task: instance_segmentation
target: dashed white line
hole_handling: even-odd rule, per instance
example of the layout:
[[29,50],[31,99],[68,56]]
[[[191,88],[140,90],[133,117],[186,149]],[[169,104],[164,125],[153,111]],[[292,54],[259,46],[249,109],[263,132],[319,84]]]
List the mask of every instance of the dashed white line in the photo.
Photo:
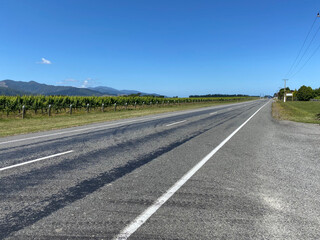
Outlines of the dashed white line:
[[102,125],[89,127],[71,130],[60,132],[42,135],[38,136],[30,137],[19,139],[11,140],[3,142],[0,142],[0,145],[24,141],[37,139],[42,138],[55,136],[72,133],[80,132],[89,130],[115,126],[119,125],[123,125],[137,122],[141,122],[155,119],[159,119],[167,117],[180,115],[194,112],[198,112],[205,111],[202,109],[200,110],[194,110],[188,111],[181,113],[182,112],[167,114],[159,116],[150,117],[139,119],[130,120],[121,122],[105,124]]
[[68,151],[52,155],[44,157],[29,161],[13,165],[2,168],[0,168],[0,171],[3,171],[9,169],[14,168],[28,164],[44,160],[55,157],[64,155],[70,153],[74,152],[72,151],[74,150],[69,150],[71,151]]
[[0,145],[10,143],[19,142],[23,141],[36,139],[48,137],[60,135],[65,134],[78,132],[95,129],[106,127],[110,127],[119,125],[123,124],[130,123],[138,121],[139,120],[131,120],[133,121],[128,121],[119,123],[109,124],[97,126],[84,128],[72,130],[61,132],[49,134],[38,136],[31,137],[20,139],[12,140],[4,142],[0,142]]
[[[1,145],[18,142],[37,139],[42,138],[55,136],[72,133],[85,131],[95,129],[107,127],[111,127],[119,125],[123,125],[136,122],[141,122],[155,119],[159,119],[167,117],[180,115],[189,113],[198,112],[204,111],[204,109],[196,109],[198,110],[194,110],[181,112],[169,114],[165,114],[160,116],[149,117],[140,119],[136,119],[122,122],[106,124],[101,125],[97,126],[83,128],[79,129],[69,130],[61,132],[54,133],[37,136],[11,140],[2,142],[0,142],[0,146]],[[214,108],[218,106],[214,106],[213,108]],[[240,103],[238,104],[242,104],[244,103]]]
[[128,238],[142,225],[170,198],[177,191],[208,161],[211,157],[231,139],[234,135],[254,117],[261,109],[269,103],[269,101],[261,107],[250,117],[223,141],[204,158],[199,162],[180,179],[168,190],[160,197],[148,208],[143,212],[135,219],[120,232],[114,239],[117,240],[124,240]]
[[209,115],[213,115],[219,113],[217,112],[211,112],[213,113],[209,113]]
[[187,121],[188,120],[184,120],[176,122],[166,125],[167,127],[178,124],[182,123]]

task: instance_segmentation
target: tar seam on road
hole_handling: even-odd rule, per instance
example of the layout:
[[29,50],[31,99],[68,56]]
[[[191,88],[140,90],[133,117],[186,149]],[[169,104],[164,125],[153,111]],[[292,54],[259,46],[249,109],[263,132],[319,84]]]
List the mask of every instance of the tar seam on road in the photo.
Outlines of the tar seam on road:
[[73,152],[73,150],[71,150],[69,151],[60,153],[44,157],[29,161],[13,165],[2,168],[0,168],[0,171],[2,171],[13,168],[21,166],[32,163],[44,160],[55,157],[60,156]]
[[269,103],[269,101],[261,107],[250,117],[241,125],[224,140],[214,149],[191,169],[181,178],[168,190],[160,197],[148,208],[143,212],[128,225],[113,239],[118,240],[124,240],[128,238],[146,222],[163,204],[191,178],[210,158],[221,148],[244,126],[265,106]]
[[188,120],[184,120],[176,122],[166,125],[167,127],[181,123],[185,122]]
[[[98,126],[84,128],[66,131],[55,133],[38,136],[31,137],[20,139],[11,140],[3,142],[0,142],[0,145],[11,143],[19,142],[29,140],[37,139],[41,138],[54,136],[71,133],[84,131],[88,130],[101,128],[105,127],[109,127],[136,122],[142,121],[146,121],[154,119],[161,119],[161,118],[177,116],[190,113],[204,111],[209,109],[196,109],[198,110],[193,110],[175,113],[167,114],[159,116],[152,117],[139,119],[135,119],[133,120],[116,123],[106,124]],[[212,108],[221,107],[219,106],[213,106]]]
[[219,113],[217,112],[211,112],[213,113],[209,113],[209,115],[213,115]]

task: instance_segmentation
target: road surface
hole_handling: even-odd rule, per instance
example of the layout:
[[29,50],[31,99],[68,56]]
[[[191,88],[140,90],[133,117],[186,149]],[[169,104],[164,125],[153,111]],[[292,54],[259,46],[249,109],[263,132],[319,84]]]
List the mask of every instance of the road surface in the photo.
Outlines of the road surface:
[[273,120],[271,116],[271,101],[258,100],[249,102],[174,113],[170,113],[54,131],[10,137],[0,139],[0,239],[276,239],[320,239],[320,126]]

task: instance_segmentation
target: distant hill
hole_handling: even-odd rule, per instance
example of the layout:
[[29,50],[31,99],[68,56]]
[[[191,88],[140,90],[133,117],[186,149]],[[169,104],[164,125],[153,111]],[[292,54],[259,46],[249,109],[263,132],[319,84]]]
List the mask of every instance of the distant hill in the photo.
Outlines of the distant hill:
[[5,87],[0,87],[0,95],[12,96],[23,95],[29,95],[32,94],[24,91],[21,91]]
[[161,96],[157,94],[152,94],[142,93],[138,91],[134,90],[119,90],[109,87],[102,86],[91,88],[79,88],[68,86],[57,86],[38,83],[34,81],[25,82],[21,81],[7,80],[0,81],[0,95],[14,96],[17,95],[52,95],[75,96],[107,96],[105,95],[111,96],[128,95],[135,94],[148,95]]
[[95,91],[97,91],[103,94],[115,96],[119,95],[123,95],[120,90],[115,89],[110,87],[100,86],[96,87],[89,87],[88,89]]
[[136,90],[119,90],[109,87],[101,86],[97,86],[99,87],[93,87],[89,88],[89,89],[100,92],[101,93],[109,95],[114,95],[116,96],[123,95],[140,94],[141,96],[150,95],[156,96],[160,96],[159,94],[151,93],[153,94],[141,92]]
[[24,95],[24,94],[28,95],[32,94],[33,95],[57,95],[80,96],[102,96],[103,94],[99,92],[92,90],[84,88],[79,88],[68,86],[58,86],[42,84],[38,83],[34,81],[27,82],[8,80],[2,80],[4,81],[0,81],[0,85],[1,89],[7,89],[4,91],[4,95],[9,95],[9,94],[6,93],[11,93],[10,95],[12,95],[12,93],[16,93],[19,95]]

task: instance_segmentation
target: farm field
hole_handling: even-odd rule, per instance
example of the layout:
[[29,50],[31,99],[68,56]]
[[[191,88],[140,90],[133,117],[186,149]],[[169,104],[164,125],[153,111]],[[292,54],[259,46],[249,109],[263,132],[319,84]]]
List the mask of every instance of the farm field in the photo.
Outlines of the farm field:
[[[236,97],[214,98],[166,98],[144,97],[54,97],[36,96],[14,97],[6,97],[2,96],[0,99],[0,137],[13,135],[78,126],[93,123],[129,118],[161,113],[213,106],[215,105],[247,101],[257,99],[254,97]],[[25,113],[23,114],[22,106],[25,106]],[[49,114],[49,104],[51,105]]]
[[297,122],[312,123],[320,124],[320,102],[315,102],[311,101],[305,102],[301,101],[287,102],[286,103],[279,101],[275,102],[274,101],[272,108],[273,116],[278,119],[283,120],[288,120]]

